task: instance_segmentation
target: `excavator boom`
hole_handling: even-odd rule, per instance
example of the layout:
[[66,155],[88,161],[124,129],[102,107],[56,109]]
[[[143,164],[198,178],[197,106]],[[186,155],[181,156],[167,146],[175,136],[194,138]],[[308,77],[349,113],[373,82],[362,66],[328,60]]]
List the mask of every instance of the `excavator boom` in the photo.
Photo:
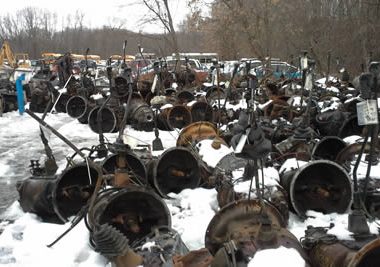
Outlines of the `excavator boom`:
[[15,68],[17,67],[17,63],[14,55],[11,49],[10,45],[8,41],[4,41],[0,52],[0,67],[4,65],[6,59],[7,61],[9,66],[13,68]]

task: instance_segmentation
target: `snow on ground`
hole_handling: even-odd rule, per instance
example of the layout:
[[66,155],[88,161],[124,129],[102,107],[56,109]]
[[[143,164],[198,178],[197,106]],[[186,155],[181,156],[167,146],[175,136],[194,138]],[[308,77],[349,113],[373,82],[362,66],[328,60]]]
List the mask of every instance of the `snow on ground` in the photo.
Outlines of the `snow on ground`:
[[[317,83],[321,86],[325,85],[326,81],[326,77],[322,78],[321,78],[317,80],[316,79],[316,83]],[[328,79],[328,81],[335,82],[337,82],[337,78],[332,76],[329,76]]]
[[305,267],[305,262],[297,250],[290,248],[281,247],[277,249],[270,249],[258,251],[255,255],[253,259],[249,262],[248,267],[255,267],[259,266],[268,267],[276,267],[281,266],[285,264],[285,266],[300,267]]
[[200,188],[196,189],[186,189],[178,194],[170,193],[169,196],[174,199],[165,200],[172,215],[172,227],[180,233],[182,239],[190,250],[197,249],[204,247],[204,237],[208,224],[211,220],[218,209],[218,204],[216,198],[217,193],[215,189],[207,189]]
[[[23,213],[20,207],[18,213],[19,218],[14,223],[7,226],[4,230],[0,237],[0,263],[4,266],[50,266],[65,267],[76,266],[80,267],[101,266],[106,266],[108,260],[91,249],[88,241],[89,233],[83,221],[77,226],[59,242],[50,248],[47,246],[66,229],[70,226],[70,222],[64,225],[51,224],[42,222],[36,215],[28,213]],[[16,211],[16,206],[12,208]]]
[[213,148],[212,146],[213,140],[203,140],[196,145],[198,152],[201,157],[203,161],[207,163],[207,165],[214,168],[221,159],[228,154],[232,153],[234,149],[227,147],[227,146],[223,144],[218,148]]
[[[43,153],[43,147],[39,137],[39,128],[37,123],[27,115],[21,116],[15,112],[5,114],[0,120],[0,175],[1,205],[8,207],[5,213],[3,207],[0,219],[6,219],[0,223],[0,265],[12,267],[35,266],[41,267],[48,266],[98,267],[111,266],[104,257],[93,251],[88,242],[89,235],[83,221],[51,248],[45,246],[53,241],[69,227],[70,223],[62,225],[44,223],[36,215],[23,212],[16,200],[18,196],[15,187],[15,181],[29,177],[28,167],[30,158],[40,158]],[[172,215],[172,227],[180,233],[183,240],[190,249],[198,249],[204,247],[204,237],[208,224],[219,208],[216,199],[217,194],[215,189],[196,188],[184,190],[177,194],[169,194],[170,198],[165,201]],[[303,221],[291,212],[288,229],[298,238],[304,236],[304,231],[308,225],[328,227],[334,225],[328,232],[344,239],[350,239],[350,233],[347,229],[348,214],[330,214],[326,215],[309,210],[307,219]],[[90,131],[87,125],[82,124],[64,114],[50,114],[45,120],[79,147],[98,145],[98,136]],[[259,251],[250,262],[249,267],[274,266],[286,264],[286,266],[303,266],[303,260],[295,250],[281,247],[275,250],[269,250]],[[48,131],[45,131],[54,154],[61,167],[65,164],[65,156],[74,152],[68,146]],[[140,132],[127,127],[124,139],[132,146],[139,144],[151,144],[155,137],[153,132]],[[208,146],[202,144],[201,149],[204,160],[211,166],[225,153],[229,152],[229,148],[223,147],[219,150],[202,151]],[[166,149],[175,145],[179,131],[167,132],[160,131],[160,137]],[[277,170],[273,168],[265,168],[264,173],[266,185],[275,185],[279,179]],[[286,162],[280,171],[299,167],[307,163],[292,159]],[[240,184],[236,189],[243,192],[248,190],[249,186],[246,182]],[[371,175],[378,177],[380,173],[379,166],[373,166]],[[106,134],[106,139],[110,142],[114,141],[118,134]],[[371,232],[376,233],[378,229],[376,223],[370,223]],[[241,177],[243,170],[234,171],[234,179]],[[365,173],[366,165],[361,165],[359,171]],[[164,151],[155,151],[154,155],[158,155]],[[211,140],[206,140],[205,144],[211,145]]]

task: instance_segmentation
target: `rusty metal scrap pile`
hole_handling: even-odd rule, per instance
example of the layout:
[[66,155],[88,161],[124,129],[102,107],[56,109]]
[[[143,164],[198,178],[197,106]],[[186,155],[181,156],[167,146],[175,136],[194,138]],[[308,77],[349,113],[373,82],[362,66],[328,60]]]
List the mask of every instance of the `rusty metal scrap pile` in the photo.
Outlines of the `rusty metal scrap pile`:
[[[308,266],[380,266],[380,239],[368,231],[367,220],[380,217],[379,181],[369,176],[359,180],[349,174],[351,170],[355,177],[356,167],[351,162],[366,160],[370,166],[378,162],[378,122],[358,125],[357,104],[377,99],[377,92],[380,88],[376,64],[372,64],[369,72],[360,76],[357,86],[336,79],[321,83],[316,82],[316,73],[312,66],[306,71],[305,81],[292,79],[272,80],[267,77],[259,79],[248,68],[242,76],[237,66],[230,77],[222,77],[216,64],[215,83],[204,84],[204,77],[186,65],[171,71],[163,61],[156,63],[154,71],[133,75],[126,63],[117,68],[107,67],[104,72],[105,87],[95,86],[95,80],[87,70],[76,76],[68,71],[70,62],[66,60],[60,75],[61,90],[54,89],[48,78],[35,78],[31,83],[31,103],[27,112],[43,125],[49,126],[34,113],[53,110],[65,112],[82,123],[88,123],[90,129],[99,135],[99,142],[90,148],[77,149],[69,140],[65,140],[83,159],[81,163],[74,163],[73,156],[68,158],[67,168],[59,175],[46,138],[44,144],[48,159],[41,167],[36,161],[31,167],[33,176],[17,184],[23,210],[36,213],[44,220],[57,223],[67,222],[70,216],[76,216],[72,227],[82,219],[86,221],[93,248],[119,266],[246,266],[257,251],[282,246],[296,249]],[[184,189],[198,187],[215,188],[220,209],[210,222],[205,235],[205,248],[190,252],[177,232],[171,228],[171,215],[163,199],[171,192],[178,193]],[[290,210],[304,219],[309,209],[325,213],[345,213],[350,210],[349,230],[353,232],[353,240],[340,240],[335,236],[327,233],[328,228],[309,226],[301,242],[286,229]],[[148,134],[156,135],[152,150],[163,150],[158,130],[171,131],[180,129],[176,146],[166,150],[158,157],[153,156],[150,146],[134,150],[123,139],[127,124]],[[301,167],[280,172],[280,182],[275,185],[266,185],[261,170],[270,166],[280,171],[286,160],[291,158],[307,162]],[[198,144],[210,139],[209,153],[230,146],[235,151],[226,155],[214,166],[210,166],[199,154]],[[244,168],[240,182],[251,181],[249,190],[243,193],[233,190],[237,182],[232,172]],[[342,139],[354,135],[363,136],[360,142],[348,144]],[[104,133],[120,132],[114,142],[105,141]],[[144,249],[148,242],[154,242],[155,246],[149,250]]]

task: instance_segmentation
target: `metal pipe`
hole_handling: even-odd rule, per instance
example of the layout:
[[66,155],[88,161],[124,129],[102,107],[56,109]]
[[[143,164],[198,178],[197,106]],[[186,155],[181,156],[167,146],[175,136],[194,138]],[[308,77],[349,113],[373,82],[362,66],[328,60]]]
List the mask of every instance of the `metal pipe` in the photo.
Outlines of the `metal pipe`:
[[64,142],[69,146],[79,155],[84,159],[86,159],[86,155],[75,146],[75,145],[62,135],[56,130],[44,121],[40,119],[37,115],[28,109],[27,109],[24,111],[38,122],[38,123],[47,128],[51,131]]

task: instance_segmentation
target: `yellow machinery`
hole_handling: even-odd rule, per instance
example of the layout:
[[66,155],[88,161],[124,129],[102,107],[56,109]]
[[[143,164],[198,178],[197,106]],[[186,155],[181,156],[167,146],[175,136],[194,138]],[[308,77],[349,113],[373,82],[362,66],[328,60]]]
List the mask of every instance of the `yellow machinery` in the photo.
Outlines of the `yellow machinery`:
[[23,68],[29,68],[31,67],[31,63],[29,57],[30,56],[26,53],[17,53],[16,52],[15,57],[18,67]]
[[101,59],[102,58],[98,55],[87,55],[87,59],[97,61],[95,62],[100,63]]
[[127,62],[134,61],[135,60],[135,56],[131,55],[125,55],[125,61]]
[[86,59],[85,58],[85,56],[80,54],[70,54],[71,58],[75,61],[78,61]]
[[19,68],[17,67],[24,68],[30,68],[31,66],[29,58],[29,56],[27,53],[23,53],[13,54],[11,47],[8,41],[4,41],[2,47],[1,46],[0,59],[0,67],[4,67],[6,65],[12,68]]
[[[13,68],[16,68],[17,66],[16,58],[15,57],[11,49],[10,45],[8,41],[4,41],[2,47],[1,46],[0,59],[0,67],[2,67],[5,65],[7,65]],[[8,64],[5,64],[6,63]]]

